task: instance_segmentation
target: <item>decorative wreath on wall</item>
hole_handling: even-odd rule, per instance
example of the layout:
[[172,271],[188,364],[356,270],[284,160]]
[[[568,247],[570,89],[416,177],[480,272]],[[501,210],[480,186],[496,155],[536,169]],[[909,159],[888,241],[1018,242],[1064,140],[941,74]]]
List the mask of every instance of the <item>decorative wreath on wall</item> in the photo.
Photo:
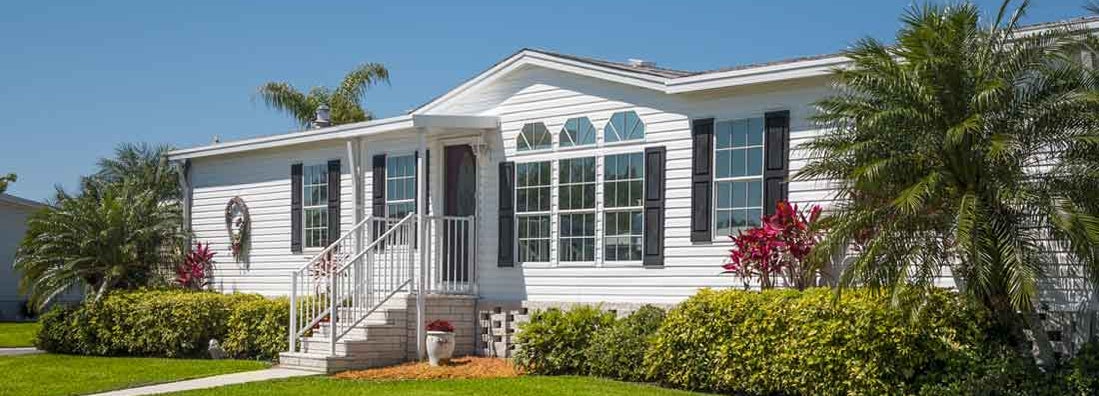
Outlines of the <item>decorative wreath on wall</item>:
[[238,196],[234,196],[228,203],[225,209],[225,219],[227,231],[229,235],[231,244],[231,253],[238,262],[243,259],[250,233],[250,217],[247,206],[243,200]]

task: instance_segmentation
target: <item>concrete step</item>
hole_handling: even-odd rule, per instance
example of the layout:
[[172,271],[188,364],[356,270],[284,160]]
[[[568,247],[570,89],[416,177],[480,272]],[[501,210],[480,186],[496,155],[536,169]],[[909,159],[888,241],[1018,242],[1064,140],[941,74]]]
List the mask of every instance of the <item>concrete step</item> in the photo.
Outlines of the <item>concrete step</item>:
[[364,354],[351,357],[345,356],[328,356],[324,354],[296,352],[282,352],[279,357],[280,367],[310,371],[328,374],[355,369],[363,369],[397,364],[404,361],[404,354],[398,357],[381,354]]

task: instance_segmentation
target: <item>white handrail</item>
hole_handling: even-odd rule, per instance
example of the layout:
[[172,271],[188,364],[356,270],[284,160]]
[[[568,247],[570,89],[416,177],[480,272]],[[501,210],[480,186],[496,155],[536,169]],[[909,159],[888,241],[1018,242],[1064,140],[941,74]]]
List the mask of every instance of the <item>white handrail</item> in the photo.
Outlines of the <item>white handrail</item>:
[[[399,292],[458,294],[476,294],[476,219],[472,216],[419,216],[409,214],[399,220],[375,217],[365,219],[324,249],[304,266],[291,273],[290,351],[297,351],[306,337],[320,335],[314,331],[327,326],[323,334],[330,354],[335,355],[336,343]],[[363,248],[359,238],[369,232],[376,235]],[[421,248],[417,233],[423,231],[428,237]],[[415,280],[420,276],[423,288]]]

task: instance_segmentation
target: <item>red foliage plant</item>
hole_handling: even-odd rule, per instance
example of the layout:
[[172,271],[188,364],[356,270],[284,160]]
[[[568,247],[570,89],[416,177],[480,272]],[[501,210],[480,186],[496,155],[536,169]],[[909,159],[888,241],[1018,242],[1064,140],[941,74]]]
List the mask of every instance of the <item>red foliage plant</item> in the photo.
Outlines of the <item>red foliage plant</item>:
[[209,279],[212,269],[214,263],[213,258],[216,253],[211,250],[209,243],[204,245],[200,242],[186,255],[183,263],[176,270],[177,274],[176,283],[185,288],[198,290],[203,288],[209,283]]
[[454,326],[450,322],[443,320],[436,320],[431,322],[426,325],[426,331],[454,332]]
[[818,232],[811,225],[820,218],[821,208],[816,205],[811,207],[808,215],[799,212],[797,206],[782,201],[777,203],[775,215],[763,216],[761,226],[741,231],[736,235],[731,237],[735,245],[731,252],[729,262],[723,265],[724,273],[731,273],[739,275],[747,288],[749,279],[757,278],[762,289],[774,288],[777,275],[783,274],[790,285],[802,291],[815,281],[816,268],[807,262],[809,254],[819,239]]

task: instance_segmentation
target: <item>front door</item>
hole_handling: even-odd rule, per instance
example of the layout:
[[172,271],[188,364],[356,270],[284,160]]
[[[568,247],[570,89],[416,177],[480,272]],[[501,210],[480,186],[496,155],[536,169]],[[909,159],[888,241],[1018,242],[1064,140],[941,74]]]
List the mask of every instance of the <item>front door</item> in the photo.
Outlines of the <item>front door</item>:
[[[466,145],[445,146],[444,159],[444,197],[443,214],[447,217],[459,217],[474,216],[476,212],[476,158],[471,147]],[[442,225],[444,258],[443,279],[447,281],[469,282],[469,266],[472,259],[473,237],[471,233],[472,224],[468,221],[458,220],[443,220]]]

